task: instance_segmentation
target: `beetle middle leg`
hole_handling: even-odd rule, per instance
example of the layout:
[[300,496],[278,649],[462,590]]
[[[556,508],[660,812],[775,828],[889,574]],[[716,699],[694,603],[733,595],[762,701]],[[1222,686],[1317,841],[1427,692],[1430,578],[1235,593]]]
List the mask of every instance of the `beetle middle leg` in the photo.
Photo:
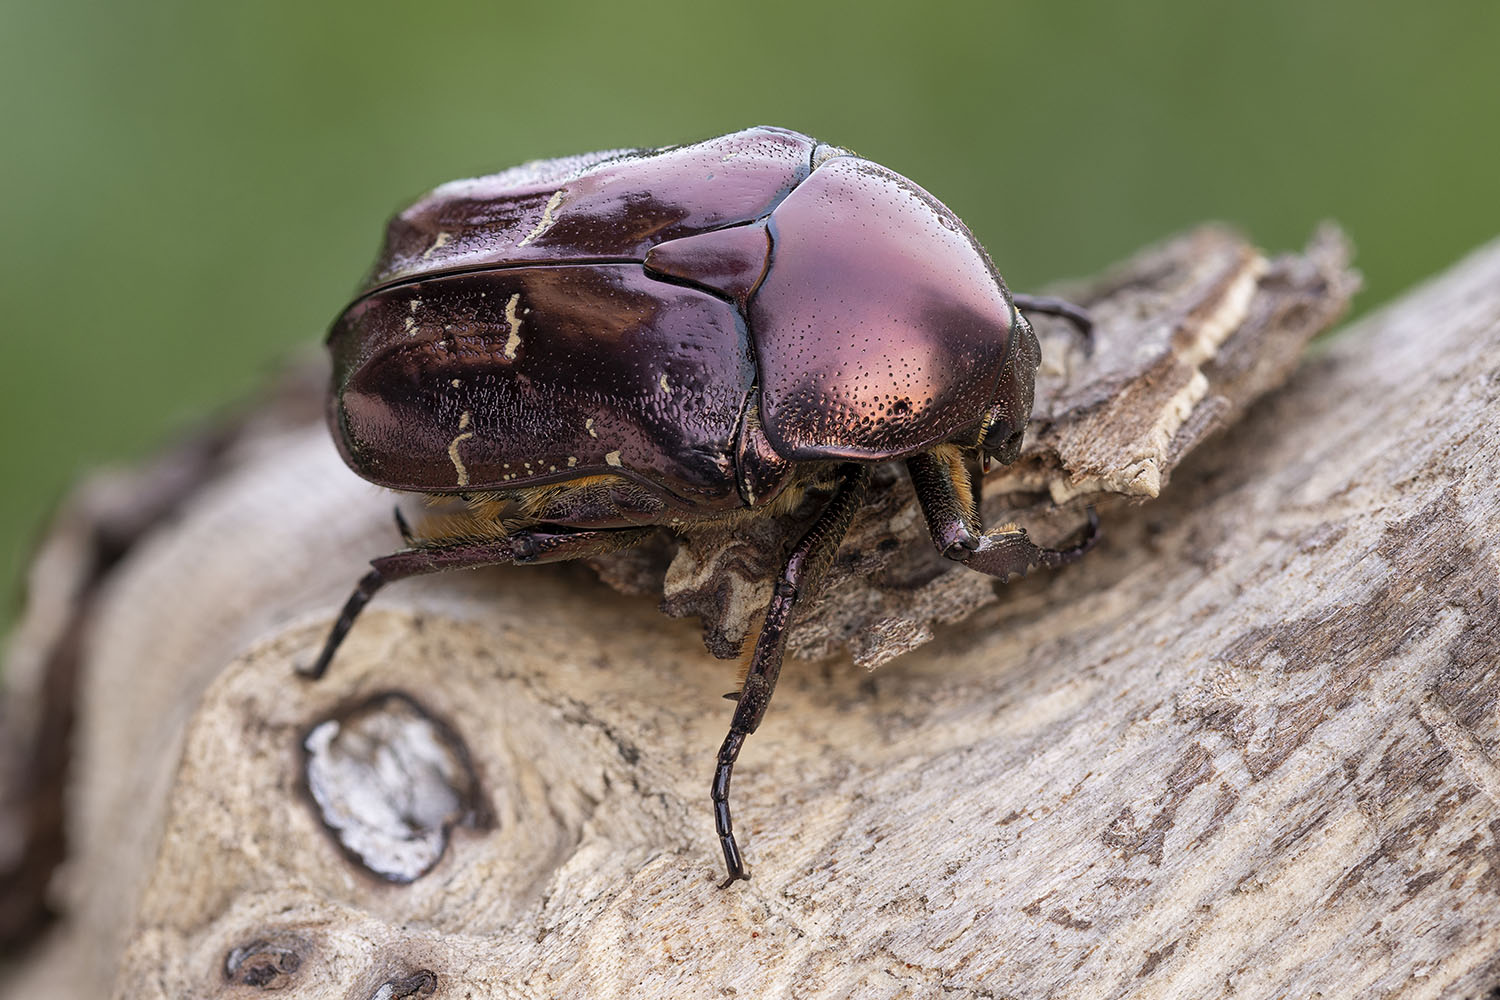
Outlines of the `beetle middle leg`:
[[1098,535],[1098,517],[1090,507],[1087,534],[1078,544],[1064,549],[1045,548],[1032,543],[1024,529],[1010,525],[984,533],[980,526],[968,470],[955,449],[940,449],[911,457],[906,464],[935,545],[942,555],[977,571],[1003,579],[1023,575],[1037,567],[1057,568],[1077,560],[1096,543]]
[[[641,543],[655,530],[649,527],[567,531],[545,528],[521,530],[504,537],[482,541],[414,546],[371,561],[372,568],[358,583],[333,626],[316,661],[309,667],[298,671],[311,680],[322,677],[352,625],[369,600],[386,584],[409,577],[451,570],[511,564],[535,564],[571,560],[609,553]],[[404,535],[410,534],[397,514]]]
[[870,465],[850,463],[838,468],[839,483],[832,497],[792,550],[777,580],[762,629],[757,640],[726,739],[719,752],[711,793],[717,828],[728,874],[720,888],[749,877],[736,842],[728,800],[733,767],[746,737],[756,730],[766,711],[782,666],[791,616],[798,603],[815,597],[861,502],[871,475]]

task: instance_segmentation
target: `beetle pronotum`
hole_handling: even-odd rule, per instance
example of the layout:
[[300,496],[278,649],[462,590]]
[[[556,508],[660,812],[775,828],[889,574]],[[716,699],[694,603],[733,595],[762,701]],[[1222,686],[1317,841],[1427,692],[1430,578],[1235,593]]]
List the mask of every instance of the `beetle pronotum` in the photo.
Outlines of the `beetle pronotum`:
[[341,455],[365,479],[399,490],[467,501],[467,511],[416,537],[401,523],[407,548],[372,561],[307,674],[321,676],[363,606],[388,581],[451,569],[584,558],[638,545],[662,525],[684,532],[790,511],[808,490],[829,490],[828,499],[784,560],[717,763],[710,796],[730,882],[747,877],[728,804],[732,770],[745,739],[760,723],[775,687],[794,610],[814,597],[859,505],[874,463],[901,461],[908,470],[935,544],[943,556],[1000,579],[1077,559],[1095,538],[1063,550],[1038,547],[1018,528],[982,530],[969,469],[974,461],[1014,462],[1031,409],[1039,347],[1020,309],[1064,315],[1087,330],[1087,314],[1066,302],[1012,295],[964,223],[925,190],[885,167],[794,132],[762,126],[683,147],[598,153],[546,161],[440,187],[394,218],[373,273],[329,333],[334,370],[328,418]]

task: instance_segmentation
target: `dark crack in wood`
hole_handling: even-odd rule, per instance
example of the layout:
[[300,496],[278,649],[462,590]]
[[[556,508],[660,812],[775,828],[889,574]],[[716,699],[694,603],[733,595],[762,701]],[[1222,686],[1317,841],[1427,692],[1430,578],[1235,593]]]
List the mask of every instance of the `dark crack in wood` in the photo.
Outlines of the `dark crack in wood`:
[[224,966],[225,978],[231,983],[269,991],[281,990],[293,985],[295,975],[303,965],[303,954],[308,944],[300,938],[279,937],[274,939],[259,939],[232,949],[226,956]]
[[370,996],[369,1000],[408,1000],[415,997],[426,997],[434,994],[437,987],[437,976],[429,970],[421,970],[410,975],[384,983]]

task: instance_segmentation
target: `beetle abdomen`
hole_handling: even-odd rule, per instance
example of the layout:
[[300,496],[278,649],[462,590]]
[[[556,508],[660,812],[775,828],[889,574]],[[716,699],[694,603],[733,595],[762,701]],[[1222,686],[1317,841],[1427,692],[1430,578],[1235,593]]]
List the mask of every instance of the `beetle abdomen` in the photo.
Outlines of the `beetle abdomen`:
[[749,319],[760,370],[761,419],[770,444],[787,459],[849,458],[866,460],[898,457],[923,450],[977,424],[994,401],[996,384],[1007,358],[1013,312],[1003,284],[982,248],[953,213],[916,184],[882,166],[850,155],[825,160],[771,215],[772,261],[749,305]]
[[334,435],[347,462],[366,479],[397,489],[435,493],[506,489],[599,474],[622,475],[651,485],[695,506],[739,503],[732,468],[736,427],[754,374],[744,322],[733,305],[700,290],[654,282],[635,264],[536,266],[440,277],[392,287],[361,300],[341,317],[329,337],[334,360]]

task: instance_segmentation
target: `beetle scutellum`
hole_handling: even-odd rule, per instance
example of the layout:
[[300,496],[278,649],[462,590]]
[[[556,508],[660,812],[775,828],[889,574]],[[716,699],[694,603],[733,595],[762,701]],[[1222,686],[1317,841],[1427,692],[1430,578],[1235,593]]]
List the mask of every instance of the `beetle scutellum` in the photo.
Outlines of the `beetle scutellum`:
[[973,461],[1014,461],[1031,409],[1039,348],[1022,309],[1061,314],[1087,328],[1086,316],[1068,303],[1012,295],[962,221],[923,189],[891,170],[795,132],[762,126],[684,147],[599,153],[539,162],[438,188],[392,220],[374,271],[328,335],[335,369],[327,418],[342,456],[359,476],[397,490],[467,501],[466,511],[414,537],[401,525],[408,548],[372,561],[307,674],[321,676],[362,607],[385,582],[449,569],[578,559],[633,546],[662,526],[684,532],[792,510],[809,489],[830,494],[784,561],[717,764],[711,794],[729,882],[748,877],[732,829],[728,798],[732,768],[745,738],[760,723],[777,680],[794,607],[813,598],[859,505],[874,463],[905,462],[937,548],[948,558],[1000,578],[1075,560],[1094,539],[1062,551],[1035,546],[1019,528],[982,531],[969,470]]

